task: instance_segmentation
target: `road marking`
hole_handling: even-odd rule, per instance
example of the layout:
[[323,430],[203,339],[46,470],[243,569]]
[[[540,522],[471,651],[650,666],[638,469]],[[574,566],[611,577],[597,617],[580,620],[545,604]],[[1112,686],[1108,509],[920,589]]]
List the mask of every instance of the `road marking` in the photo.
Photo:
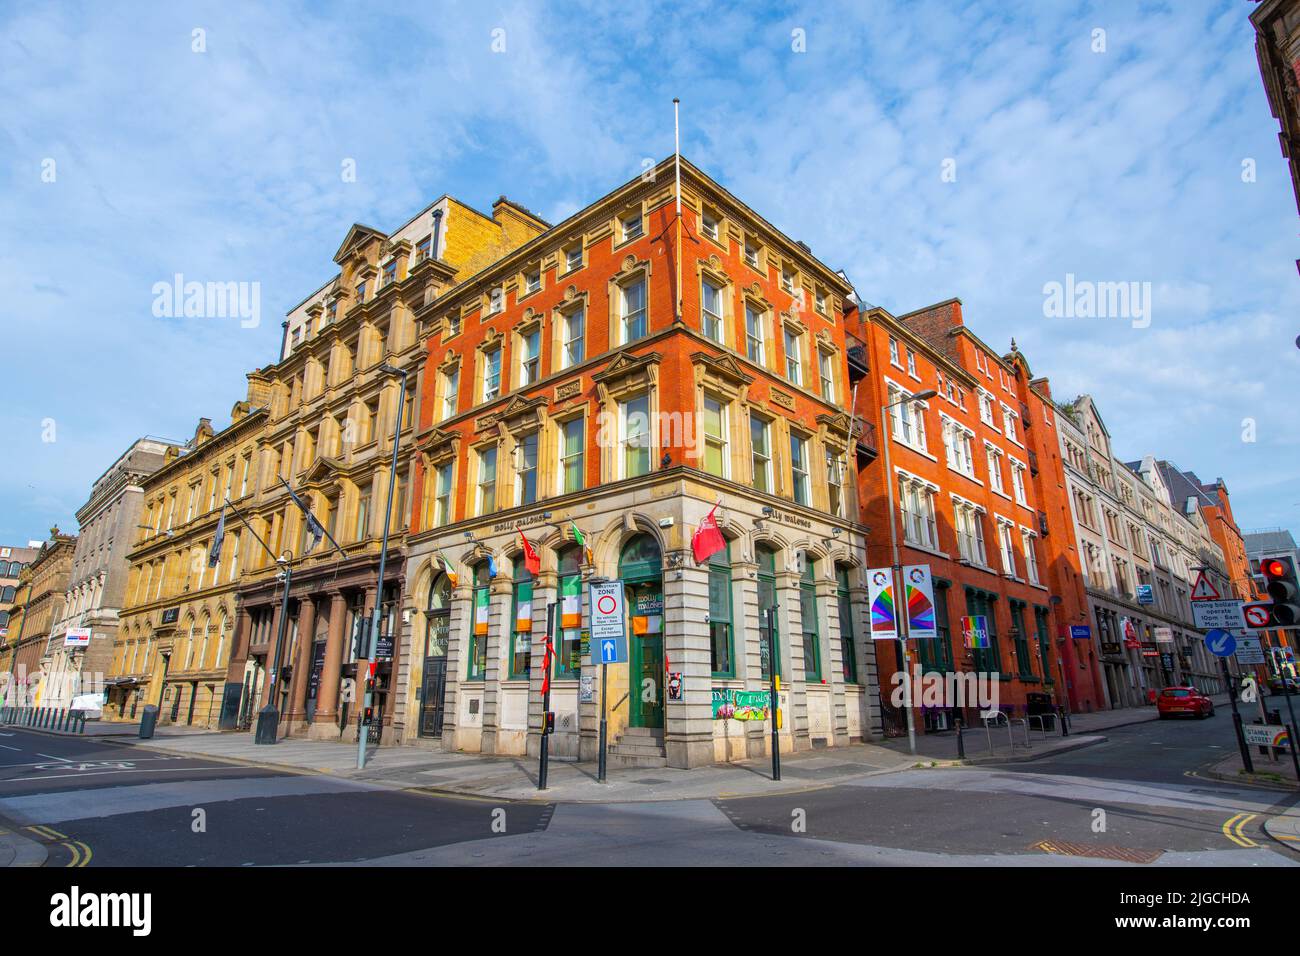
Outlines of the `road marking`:
[[81,773],[79,772],[43,775],[39,776],[8,778],[0,782],[22,782],[39,780],[44,781],[75,778],[80,779],[91,776],[110,774],[144,773],[185,772],[196,772],[210,770],[228,770],[232,767],[224,766],[218,767],[172,768],[139,768],[127,770],[112,770]]
[[1222,825],[1221,830],[1228,839],[1237,845],[1248,848],[1254,848],[1260,846],[1244,834],[1243,827],[1252,820],[1256,818],[1257,814],[1248,814],[1243,812],[1235,815]]
[[34,825],[26,827],[27,829],[40,835],[52,840],[62,840],[69,838],[65,835],[49,827],[41,825]]
[[61,761],[59,762],[69,763],[73,762],[69,758],[65,758],[49,755],[43,753],[37,752],[36,755],[50,760]]
[[80,854],[75,845],[66,841],[61,844],[69,851],[71,858],[64,868],[72,868],[77,866]]
[[0,745],[0,747],[4,747],[4,749],[13,750],[11,751],[21,752],[21,749],[19,748],[6,745]]

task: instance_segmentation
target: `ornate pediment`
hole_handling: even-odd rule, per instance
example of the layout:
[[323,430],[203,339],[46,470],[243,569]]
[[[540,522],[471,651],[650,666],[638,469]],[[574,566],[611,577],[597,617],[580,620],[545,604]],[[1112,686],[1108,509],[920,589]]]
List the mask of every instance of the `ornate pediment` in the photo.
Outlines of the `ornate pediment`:
[[426,465],[435,466],[443,464],[456,458],[458,454],[461,438],[460,433],[434,428],[418,442],[417,449],[424,458]]
[[847,442],[851,425],[850,416],[841,412],[832,414],[828,413],[819,414],[816,418],[817,423],[824,428],[826,432],[843,441]]
[[617,353],[603,371],[595,373],[592,377],[603,400],[611,394],[619,394],[645,387],[653,386],[657,381],[659,364],[662,358],[660,352],[651,352],[639,355],[625,351]]
[[334,257],[334,261],[340,264],[356,251],[362,248],[374,239],[382,243],[388,239],[383,232],[356,222],[349,230]]
[[539,424],[548,403],[544,397],[529,398],[522,395],[516,395],[498,414],[498,420],[505,424],[506,428],[513,432],[525,429]]
[[697,367],[697,379],[701,375],[705,378],[727,383],[736,388],[747,386],[754,381],[753,377],[747,374],[738,361],[729,354],[713,355],[703,352],[695,352],[691,357],[693,365]]
[[301,485],[302,489],[325,490],[332,486],[347,469],[345,464],[334,458],[322,457],[312,464],[302,476]]

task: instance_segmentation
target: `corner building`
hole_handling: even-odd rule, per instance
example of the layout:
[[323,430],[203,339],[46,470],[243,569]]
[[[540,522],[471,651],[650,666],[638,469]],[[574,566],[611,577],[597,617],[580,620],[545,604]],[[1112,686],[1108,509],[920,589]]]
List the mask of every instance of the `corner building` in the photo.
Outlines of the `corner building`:
[[[839,745],[870,735],[878,720],[874,661],[863,651],[863,536],[847,461],[850,425],[843,310],[849,287],[843,278],[684,160],[679,242],[672,159],[594,203],[416,312],[428,347],[420,388],[411,532],[406,543],[407,600],[412,607],[406,723],[444,749],[507,754],[537,753],[542,725],[543,653],[548,603],[562,616],[552,670],[553,754],[595,760],[602,687],[587,644],[587,587],[593,579],[621,579],[625,589],[630,660],[607,667],[610,765],[693,767],[764,754],[770,739],[767,721],[727,719],[724,705],[737,692],[766,691],[772,666],[782,678],[783,750]],[[699,567],[691,554],[691,534],[718,503],[716,518],[728,546]],[[776,660],[769,660],[763,610],[776,607]],[[518,528],[541,555],[540,574],[527,572]]]

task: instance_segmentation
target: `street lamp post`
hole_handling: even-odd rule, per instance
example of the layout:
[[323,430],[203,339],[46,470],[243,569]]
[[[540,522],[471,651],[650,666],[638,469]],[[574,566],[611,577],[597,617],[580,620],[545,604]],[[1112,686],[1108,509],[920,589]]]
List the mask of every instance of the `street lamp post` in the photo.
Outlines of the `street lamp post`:
[[288,610],[292,576],[291,557],[292,552],[286,550],[276,559],[282,568],[283,578],[283,590],[271,674],[271,690],[266,705],[259,713],[254,742],[259,745],[274,744],[278,739],[279,708],[277,703],[280,690],[280,681],[281,657],[287,632]]
[[[388,364],[380,365],[380,371],[401,377],[393,437],[391,461],[377,578],[376,598],[369,630],[362,638],[366,645],[363,649],[365,653],[358,661],[358,678],[363,664],[368,668],[373,664],[373,656],[377,651],[377,644],[383,605],[385,571],[394,492],[396,481],[400,435],[402,427],[408,372]],[[357,769],[364,769],[365,765],[368,728],[365,718],[373,704],[373,690],[367,673],[364,685],[365,690],[358,725],[358,740]]]
[[[894,611],[897,624],[904,674],[905,708],[910,754],[916,755],[916,735],[912,699],[910,652],[908,646],[907,602],[904,593],[906,585],[902,580],[899,545],[897,535],[890,447],[893,437],[893,430],[890,426],[885,441],[885,481],[887,493],[891,547],[891,572],[890,577],[894,595]],[[937,395],[936,390],[930,389],[881,406],[881,423],[885,424],[889,409],[895,406],[926,400]]]

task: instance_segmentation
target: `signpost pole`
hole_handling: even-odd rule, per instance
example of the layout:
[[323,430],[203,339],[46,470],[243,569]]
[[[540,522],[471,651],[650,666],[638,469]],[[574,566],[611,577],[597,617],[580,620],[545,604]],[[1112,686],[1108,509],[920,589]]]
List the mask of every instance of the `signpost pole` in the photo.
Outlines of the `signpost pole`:
[[[1297,751],[1298,744],[1296,719],[1288,684],[1284,680],[1283,687],[1288,711],[1289,721],[1288,725],[1290,749],[1298,781],[1300,781],[1300,755]],[[1258,698],[1262,701],[1262,695]]]
[[601,685],[600,698],[599,740],[598,761],[598,783],[606,783],[607,721],[607,664],[602,662],[600,669],[600,681]]
[[1244,769],[1249,773],[1254,773],[1253,763],[1248,745],[1245,739],[1242,719],[1237,704],[1237,698],[1228,666],[1226,657],[1220,657],[1221,666],[1224,680],[1229,695],[1234,724]]
[[769,719],[771,730],[772,767],[773,781],[781,781],[779,738],[778,718],[779,700],[779,677],[777,671],[776,643],[775,639],[776,609],[780,605],[774,605],[765,610],[768,620],[768,640],[770,680],[770,698]]

